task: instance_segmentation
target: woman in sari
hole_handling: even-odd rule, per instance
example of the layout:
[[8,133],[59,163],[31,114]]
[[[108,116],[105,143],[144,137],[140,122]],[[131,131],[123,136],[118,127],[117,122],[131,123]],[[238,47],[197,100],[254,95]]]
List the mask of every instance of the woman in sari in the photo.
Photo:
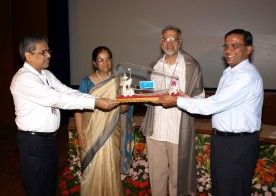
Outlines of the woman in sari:
[[[108,196],[119,196],[123,195],[120,174],[123,173],[128,173],[128,170],[131,163],[132,150],[131,146],[133,139],[133,133],[132,120],[133,108],[128,105],[122,105],[112,110],[105,110],[96,109],[92,111],[75,111],[75,119],[81,155],[81,168],[82,172],[81,187],[81,195],[87,196],[91,195]],[[92,54],[92,62],[96,70],[95,72],[83,78],[80,84],[79,90],[84,93],[88,93],[94,96],[103,98],[116,99],[117,86],[115,80],[116,80],[111,71],[112,65],[112,53],[107,47],[101,46],[96,48],[95,48]]]

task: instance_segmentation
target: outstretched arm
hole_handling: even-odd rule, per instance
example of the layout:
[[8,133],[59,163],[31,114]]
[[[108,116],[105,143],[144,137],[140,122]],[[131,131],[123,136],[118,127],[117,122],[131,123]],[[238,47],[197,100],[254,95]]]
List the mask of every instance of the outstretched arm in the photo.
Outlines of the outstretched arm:
[[109,110],[113,108],[119,104],[119,102],[116,102],[116,101],[105,98],[96,98],[95,101],[95,106],[98,108],[106,110]]
[[157,100],[159,101],[153,102],[156,104],[160,104],[164,107],[168,108],[169,107],[174,107],[178,104],[177,103],[178,96],[174,96],[166,95],[161,97]]

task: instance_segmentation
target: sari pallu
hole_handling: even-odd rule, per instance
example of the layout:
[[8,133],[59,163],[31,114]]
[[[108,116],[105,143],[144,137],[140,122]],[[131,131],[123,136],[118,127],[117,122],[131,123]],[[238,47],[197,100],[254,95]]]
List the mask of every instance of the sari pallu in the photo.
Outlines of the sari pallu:
[[[81,151],[81,159],[83,174],[82,172],[81,187],[81,195],[100,195],[105,196],[111,195],[118,196],[122,195],[122,189],[120,177],[121,169],[121,154],[124,154],[124,149],[133,149],[124,147],[124,143],[132,143],[130,142],[126,142],[121,137],[132,133],[131,127],[129,122],[125,116],[129,117],[133,115],[120,114],[120,108],[116,107],[115,109],[108,111],[104,111],[97,109],[93,111],[85,111],[83,114],[83,128],[85,136],[87,140],[87,145],[90,148],[86,151]],[[98,84],[91,88],[89,93],[94,96],[112,99],[116,99],[116,85],[114,77]],[[129,158],[124,158],[123,162],[129,162]],[[134,137],[127,137],[131,140]],[[123,118],[124,123],[120,123]],[[121,127],[128,127],[124,129]],[[126,126],[127,122],[129,126]],[[124,133],[128,131],[128,134]],[[123,130],[123,135],[121,132]],[[131,109],[130,113],[132,113]]]

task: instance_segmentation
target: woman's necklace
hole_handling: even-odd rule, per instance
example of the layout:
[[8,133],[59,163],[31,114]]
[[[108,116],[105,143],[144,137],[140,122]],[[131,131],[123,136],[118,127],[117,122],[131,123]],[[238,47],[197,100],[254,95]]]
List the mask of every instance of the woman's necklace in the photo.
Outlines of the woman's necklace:
[[99,79],[108,79],[111,75],[111,71],[109,71],[109,75],[107,77],[103,77],[99,74],[97,70],[96,69],[96,74]]

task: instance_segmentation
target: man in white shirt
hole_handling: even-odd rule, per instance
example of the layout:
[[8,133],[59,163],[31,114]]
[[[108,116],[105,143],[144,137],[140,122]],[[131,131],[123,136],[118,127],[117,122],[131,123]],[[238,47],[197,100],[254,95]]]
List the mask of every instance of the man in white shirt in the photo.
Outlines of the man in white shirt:
[[[153,106],[149,105],[147,111],[144,121],[145,124],[150,123],[150,127],[143,126],[143,132],[146,137],[149,165],[149,171],[151,188],[153,196],[167,196],[169,188],[170,196],[183,195],[195,195],[197,184],[197,180],[195,154],[195,143],[193,117],[184,111],[176,107],[167,109],[160,106]],[[179,88],[179,90],[194,97],[204,97],[203,83],[201,69],[197,61],[190,55],[181,49],[182,39],[181,30],[177,27],[168,25],[161,32],[160,44],[164,54],[151,64],[154,65],[154,70],[164,73],[171,77],[165,77],[158,75],[151,75],[151,80],[154,81],[156,89],[168,89],[172,86]]]
[[235,29],[225,34],[225,43],[223,46],[225,60],[229,66],[223,73],[221,78],[215,95],[204,99],[193,99],[188,96],[176,97],[164,96],[157,103],[161,104],[165,107],[177,106],[191,113],[207,115],[213,114],[212,119],[213,134],[211,137],[211,172],[212,188],[214,196],[249,196],[251,192],[252,179],[258,154],[259,141],[258,136],[258,132],[261,126],[261,120],[263,100],[263,84],[262,79],[258,71],[249,61],[249,57],[253,49],[253,38],[250,32],[240,29]]
[[81,93],[62,84],[51,72],[45,69],[49,66],[51,54],[48,45],[48,38],[41,35],[28,35],[21,40],[19,48],[21,57],[24,61],[24,65],[13,77],[10,88],[14,101],[16,118],[15,120],[18,128],[17,141],[20,157],[20,165],[23,182],[27,196],[52,196],[56,194],[57,160],[58,162],[57,154],[56,133],[60,125],[60,113],[59,109],[89,109],[93,110],[96,106],[102,109],[110,109],[119,104],[114,101],[108,99],[91,97],[93,96]]

